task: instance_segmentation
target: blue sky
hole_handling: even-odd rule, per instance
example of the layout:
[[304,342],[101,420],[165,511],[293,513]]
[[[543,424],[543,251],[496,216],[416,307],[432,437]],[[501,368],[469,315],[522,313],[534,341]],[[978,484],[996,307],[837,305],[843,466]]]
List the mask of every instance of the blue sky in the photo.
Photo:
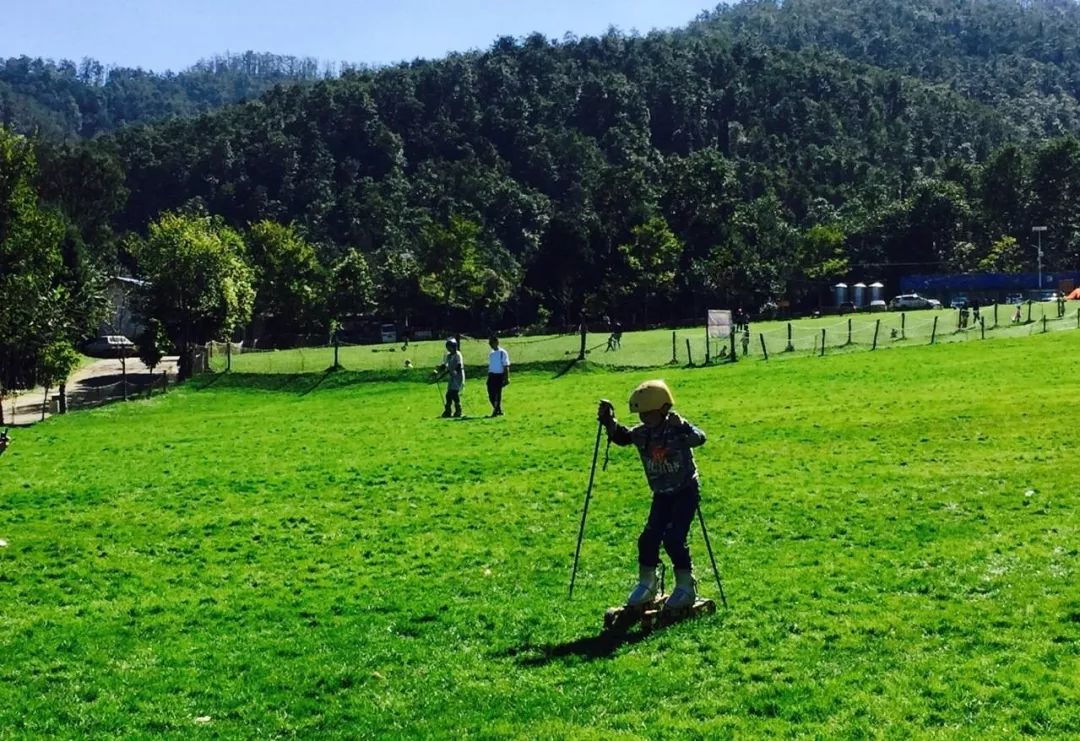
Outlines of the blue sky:
[[315,58],[327,62],[383,64],[420,57],[437,58],[449,52],[488,47],[498,35],[522,36],[534,31],[560,39],[567,31],[579,36],[601,34],[611,25],[626,31],[683,26],[702,11],[713,8],[717,0],[377,0],[14,0],[3,3],[4,32],[0,35],[0,57],[24,55],[57,59],[92,57],[107,65],[136,66],[158,71],[183,69],[201,58],[225,52],[260,51]]

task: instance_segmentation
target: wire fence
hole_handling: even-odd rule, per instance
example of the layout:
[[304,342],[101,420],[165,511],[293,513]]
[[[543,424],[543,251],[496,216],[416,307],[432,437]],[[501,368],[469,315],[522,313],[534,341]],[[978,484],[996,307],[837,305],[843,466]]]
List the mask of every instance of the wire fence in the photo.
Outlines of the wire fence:
[[[950,309],[870,313],[757,323],[724,339],[708,338],[705,326],[628,332],[617,335],[589,332],[500,338],[500,343],[517,367],[571,365],[583,358],[594,364],[616,368],[657,368],[669,365],[695,366],[724,363],[743,358],[771,359],[875,350],[882,348],[1024,336],[1080,328],[1080,307],[1062,302],[984,306],[979,312]],[[438,367],[446,357],[443,339],[363,345],[344,343],[280,350],[256,350],[239,343],[208,343],[200,370],[211,373],[298,374],[340,369],[355,371],[401,371],[406,377]],[[460,336],[460,347],[470,374],[484,373],[489,349],[486,339]]]
[[114,375],[83,380],[69,387],[63,396],[54,388],[28,391],[8,396],[10,408],[5,410],[4,423],[14,425],[31,424],[50,416],[67,412],[92,408],[116,401],[146,398],[166,393],[176,378],[170,379],[168,371],[157,373],[133,373],[114,381]]

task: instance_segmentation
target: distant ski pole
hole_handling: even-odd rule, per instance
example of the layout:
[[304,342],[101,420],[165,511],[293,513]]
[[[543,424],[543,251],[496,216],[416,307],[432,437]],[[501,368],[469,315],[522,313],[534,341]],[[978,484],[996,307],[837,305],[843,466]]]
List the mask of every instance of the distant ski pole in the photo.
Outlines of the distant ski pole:
[[726,610],[728,607],[720,576],[711,546],[701,508],[700,503],[697,509],[699,520],[702,530],[704,539],[706,546],[714,572],[721,599]]
[[598,423],[597,431],[588,485],[583,508],[573,566],[572,574],[569,587],[569,593],[568,598],[572,598],[578,563],[590,498],[594,480],[598,457],[600,444],[601,434],[603,430],[603,423]]

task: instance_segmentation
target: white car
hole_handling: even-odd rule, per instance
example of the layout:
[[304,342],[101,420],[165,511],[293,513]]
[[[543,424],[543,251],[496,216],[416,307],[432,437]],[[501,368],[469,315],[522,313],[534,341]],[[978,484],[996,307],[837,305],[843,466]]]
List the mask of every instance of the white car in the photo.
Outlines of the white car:
[[929,309],[933,308],[940,309],[941,305],[940,301],[914,294],[902,294],[895,297],[889,302],[889,309],[894,310]]
[[107,335],[98,337],[86,343],[83,347],[83,351],[87,356],[105,358],[132,357],[138,352],[135,344],[124,335]]

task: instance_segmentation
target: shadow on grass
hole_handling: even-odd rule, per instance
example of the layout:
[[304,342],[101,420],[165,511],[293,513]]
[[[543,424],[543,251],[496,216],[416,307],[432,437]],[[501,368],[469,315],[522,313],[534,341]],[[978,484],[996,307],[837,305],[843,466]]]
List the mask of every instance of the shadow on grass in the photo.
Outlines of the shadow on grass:
[[[289,393],[305,395],[317,390],[336,389],[370,383],[401,382],[430,384],[430,373],[424,369],[412,368],[372,370],[350,370],[342,368],[324,370],[326,371],[286,373],[260,373],[231,371],[220,373],[207,373],[190,378],[185,383],[197,391],[216,387],[220,389],[240,389]],[[576,358],[572,361],[549,361],[515,364],[516,373],[535,372],[553,372],[556,379],[572,371],[578,372],[606,372],[614,369],[605,367],[601,368]],[[466,373],[472,377],[486,377],[486,366],[469,367]]]
[[652,631],[640,630],[623,632],[607,632],[592,636],[586,636],[570,641],[556,644],[536,645],[529,643],[510,648],[500,653],[500,657],[514,659],[518,665],[526,667],[541,667],[556,661],[563,661],[574,658],[586,660],[593,660],[610,658],[623,646],[636,644],[648,638]]
[[559,378],[566,374],[574,368],[579,362],[583,362],[580,357],[576,357],[555,373],[554,378]]

